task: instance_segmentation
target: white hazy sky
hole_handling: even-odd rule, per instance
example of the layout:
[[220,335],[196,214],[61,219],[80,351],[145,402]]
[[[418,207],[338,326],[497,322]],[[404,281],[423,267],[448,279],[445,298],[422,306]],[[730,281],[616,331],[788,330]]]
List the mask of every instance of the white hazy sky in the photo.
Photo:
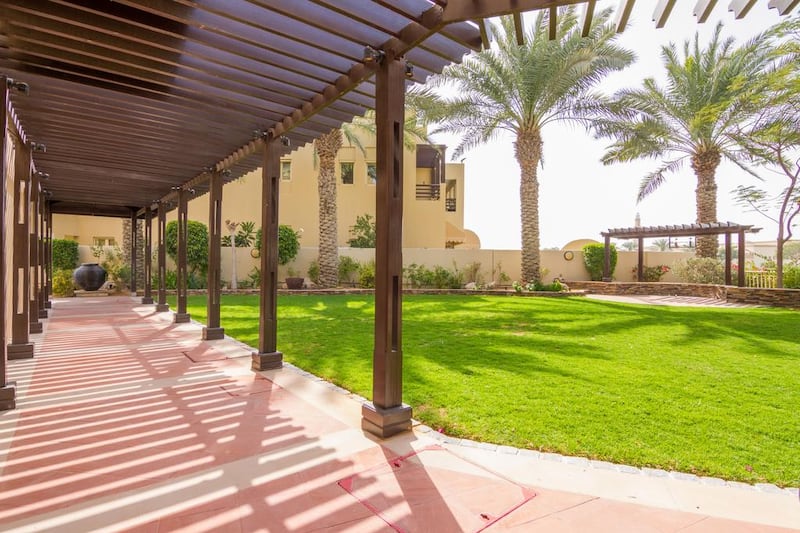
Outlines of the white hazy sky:
[[[641,177],[658,167],[659,162],[648,160],[605,166],[599,161],[609,140],[596,140],[579,125],[553,124],[544,129],[544,167],[539,170],[541,248],[561,247],[572,240],[582,238],[601,240],[600,232],[609,228],[633,226],[636,214],[640,213],[642,226],[691,223],[696,219],[694,195],[696,181],[690,165],[669,176],[668,181],[641,203],[637,205],[636,196]],[[727,11],[728,0],[720,1],[706,23],[698,24],[692,14],[695,0],[678,0],[665,27],[657,30],[652,20],[652,11],[656,3],[645,0],[636,3],[629,25],[619,38],[618,43],[636,51],[638,61],[625,71],[607,78],[601,88],[609,94],[623,87],[640,86],[643,79],[650,76],[662,81],[659,47],[671,41],[680,45],[700,30],[701,42],[708,39],[719,19],[724,23],[723,36],[732,35],[739,44],[783,19],[776,10],[767,8],[768,0],[760,0],[743,20],[735,20],[733,13]],[[519,249],[521,245],[519,211],[519,168],[514,159],[511,136],[507,135],[494,142],[466,153],[465,226],[479,234],[483,249]],[[734,165],[723,162],[717,170],[718,200],[718,220],[757,225],[763,228],[756,240],[774,240],[777,231],[776,225],[761,215],[750,212],[735,204],[731,192],[739,185],[758,184],[757,180]],[[456,144],[455,137],[440,135],[434,139],[453,148]],[[598,10],[610,4],[616,9],[618,2],[614,0],[598,2]],[[773,190],[781,190],[783,183],[773,179]]]

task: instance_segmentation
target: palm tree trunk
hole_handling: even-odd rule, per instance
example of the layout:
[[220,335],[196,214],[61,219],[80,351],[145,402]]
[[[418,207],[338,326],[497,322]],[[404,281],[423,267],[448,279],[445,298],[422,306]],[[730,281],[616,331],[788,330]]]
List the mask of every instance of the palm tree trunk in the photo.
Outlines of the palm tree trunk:
[[[693,155],[691,164],[697,178],[696,200],[697,216],[696,223],[717,223],[717,187],[715,181],[715,172],[720,162],[720,153],[714,149]],[[718,249],[718,239],[717,235],[697,237],[696,257],[716,258]]]
[[519,132],[514,146],[516,159],[520,167],[520,201],[521,213],[522,261],[521,270],[522,280],[526,282],[541,281],[540,266],[540,239],[539,216],[539,186],[537,176],[537,172],[542,153],[542,139],[539,130]]
[[315,139],[315,148],[319,161],[318,191],[319,197],[319,248],[318,252],[319,276],[319,285],[323,287],[336,287],[338,282],[337,186],[335,174],[335,158],[342,145],[342,133],[338,129]]

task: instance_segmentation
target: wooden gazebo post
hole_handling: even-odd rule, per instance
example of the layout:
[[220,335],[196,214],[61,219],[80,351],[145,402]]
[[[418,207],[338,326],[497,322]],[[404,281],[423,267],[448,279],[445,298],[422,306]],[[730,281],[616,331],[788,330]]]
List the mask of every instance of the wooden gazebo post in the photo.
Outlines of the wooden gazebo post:
[[745,270],[745,230],[741,227],[738,232],[738,287],[746,287]]
[[30,192],[29,237],[30,269],[29,281],[30,279],[29,302],[29,328],[30,333],[41,333],[43,330],[43,325],[39,320],[39,274],[40,262],[39,231],[40,189],[39,179],[35,173],[31,172],[31,188]]
[[603,276],[602,281],[607,282],[612,281],[611,274],[610,244],[610,236],[606,235],[604,239],[604,253]]
[[262,169],[262,233],[261,250],[260,313],[258,351],[251,354],[252,369],[256,371],[282,368],[283,354],[277,350],[277,298],[278,242],[278,207],[279,195],[281,143],[280,139],[269,136],[264,139],[264,157]]
[[31,290],[30,245],[30,229],[31,161],[31,149],[20,142],[16,151],[15,160],[13,203],[13,226],[12,287],[10,292],[12,296],[11,341],[7,348],[8,360],[34,357],[34,346],[30,339],[30,320],[29,316],[30,308],[29,295]]
[[730,232],[726,232],[725,235],[725,285],[731,285],[732,280],[731,269],[732,252],[731,245],[731,236]]
[[206,340],[224,339],[224,330],[221,326],[220,306],[221,288],[221,258],[222,208],[223,178],[221,172],[215,170],[210,174],[209,187],[209,230],[207,284],[207,323],[202,332],[202,338]]
[[183,188],[179,188],[177,192],[178,202],[177,235],[177,258],[176,262],[177,278],[176,282],[177,304],[177,308],[174,317],[174,323],[182,323],[190,321],[190,316],[187,310],[188,270],[187,260],[188,238],[188,191]]
[[158,202],[157,225],[158,251],[158,302],[156,308],[156,312],[165,312],[169,311],[169,307],[166,301],[166,202]]
[[402,403],[402,352],[401,329],[402,251],[403,168],[403,135],[406,63],[403,59],[385,56],[377,68],[375,108],[376,114],[377,171],[376,208],[375,335],[373,358],[373,399],[362,406],[362,429],[383,438],[410,429],[412,411],[410,406]]
[[151,206],[146,206],[144,216],[144,256],[143,266],[144,270],[143,275],[144,280],[143,295],[141,302],[143,304],[153,304],[152,291],[152,211]]
[[[11,154],[7,154],[8,129],[7,131],[9,103],[8,78],[0,74],[0,220],[6,221],[6,177],[11,170],[6,166]],[[6,312],[6,304],[7,294],[5,290],[0,290],[0,410],[10,410],[16,408],[16,391],[14,382],[8,382],[7,365],[6,324],[7,317]],[[0,229],[0,280],[5,280],[7,271],[6,242],[6,231]]]
[[129,289],[132,296],[136,296],[137,292],[137,284],[136,280],[137,276],[137,263],[138,247],[137,230],[138,218],[137,213],[138,209],[132,207],[130,218],[130,248],[129,252],[130,260],[130,278]]

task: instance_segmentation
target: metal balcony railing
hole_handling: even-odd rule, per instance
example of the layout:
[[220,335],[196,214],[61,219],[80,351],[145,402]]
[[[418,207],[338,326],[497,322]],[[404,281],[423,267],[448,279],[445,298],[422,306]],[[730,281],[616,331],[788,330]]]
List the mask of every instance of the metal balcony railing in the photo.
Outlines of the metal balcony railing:
[[455,198],[446,198],[445,201],[445,205],[446,211],[451,212],[455,212],[457,203]]
[[440,184],[416,184],[416,200],[440,200]]

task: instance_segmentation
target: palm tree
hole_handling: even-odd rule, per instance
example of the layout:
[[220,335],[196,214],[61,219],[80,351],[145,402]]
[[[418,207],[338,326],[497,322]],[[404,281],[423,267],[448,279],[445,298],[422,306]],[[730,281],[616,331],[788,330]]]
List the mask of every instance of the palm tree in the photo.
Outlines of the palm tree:
[[[556,39],[548,40],[549,17],[546,10],[540,11],[531,29],[526,32],[524,45],[517,44],[513,19],[506,16],[493,30],[498,45],[465,59],[464,63],[449,66],[431,82],[431,86],[412,96],[429,121],[441,123],[437,131],[460,134],[463,138],[453,152],[455,157],[496,137],[500,131],[509,131],[515,138],[515,157],[520,167],[521,232],[522,238],[522,276],[524,281],[540,281],[539,185],[537,174],[542,155],[544,125],[559,121],[571,121],[586,124],[603,99],[593,90],[607,74],[624,68],[634,61],[634,53],[613,44],[617,34],[609,21],[611,10],[605,10],[596,17],[588,35],[582,38],[575,8],[559,10]],[[444,97],[433,91],[433,87],[454,87],[457,96]]]
[[[717,221],[717,191],[715,171],[723,158],[752,173],[745,163],[747,152],[735,138],[740,124],[747,122],[757,110],[754,97],[755,86],[749,82],[758,79],[770,63],[769,47],[764,45],[764,36],[758,36],[736,49],[733,38],[722,39],[720,22],[707,46],[702,48],[696,33],[693,42],[685,41],[680,57],[673,42],[662,47],[661,54],[667,81],[663,88],[652,78],[645,79],[641,88],[621,90],[615,95],[606,115],[594,125],[598,137],[609,137],[615,139],[601,160],[605,165],[643,158],[661,159],[662,166],[642,179],[638,194],[639,202],[654,191],[666,180],[667,174],[678,171],[688,160],[697,178],[696,201],[697,223],[712,223]],[[717,236],[706,236],[697,239],[697,255],[701,257],[717,257]]]
[[[315,153],[318,161],[319,227],[319,247],[318,251],[319,285],[323,287],[334,287],[338,285],[338,267],[337,184],[335,174],[335,159],[345,141],[366,153],[360,137],[375,134],[375,122],[374,111],[370,110],[362,117],[356,117],[353,121],[314,140]],[[429,142],[425,125],[417,120],[412,108],[408,114],[404,126],[404,144],[407,149],[414,149],[416,142]]]

